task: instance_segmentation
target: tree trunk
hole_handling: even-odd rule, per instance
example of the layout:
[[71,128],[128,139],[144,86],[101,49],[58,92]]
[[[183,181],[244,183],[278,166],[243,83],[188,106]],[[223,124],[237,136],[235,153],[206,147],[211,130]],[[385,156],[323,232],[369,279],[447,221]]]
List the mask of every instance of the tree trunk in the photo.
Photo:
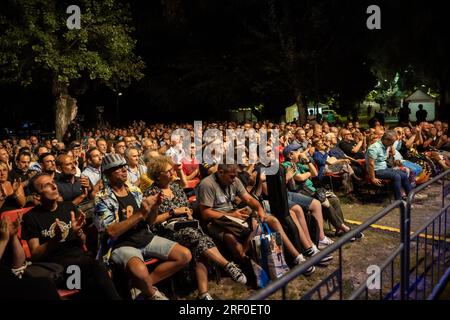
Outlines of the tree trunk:
[[76,99],[72,98],[68,93],[68,86],[59,84],[54,80],[52,91],[55,97],[55,124],[56,138],[61,142],[71,121],[74,120],[77,114],[78,108],[76,104]]
[[298,93],[296,97],[296,101],[299,117],[300,125],[302,126],[306,124],[307,122],[307,115],[306,104],[301,93]]

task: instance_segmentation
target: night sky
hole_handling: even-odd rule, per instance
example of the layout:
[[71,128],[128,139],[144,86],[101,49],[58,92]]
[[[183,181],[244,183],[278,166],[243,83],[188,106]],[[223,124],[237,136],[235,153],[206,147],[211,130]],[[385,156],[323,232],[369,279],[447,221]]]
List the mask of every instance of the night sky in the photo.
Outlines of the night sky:
[[[341,108],[365,95],[377,83],[372,71],[374,65],[391,74],[409,67],[418,71],[409,87],[423,83],[435,91],[450,92],[450,67],[441,56],[448,56],[447,45],[449,30],[446,11],[442,1],[293,1],[266,0],[220,1],[193,0],[145,1],[130,1],[130,11],[135,29],[133,35],[137,42],[136,52],[146,62],[145,77],[123,90],[120,97],[104,86],[92,82],[83,95],[72,94],[78,99],[79,113],[85,115],[85,125],[92,125],[95,120],[95,105],[105,105],[105,118],[113,123],[116,119],[118,104],[121,123],[137,119],[170,121],[227,118],[227,109],[264,103],[265,109],[263,117],[277,118],[284,113],[284,108],[295,102],[295,81],[309,99],[320,99],[332,95],[340,97]],[[31,86],[24,88],[16,83],[0,83],[0,126],[19,126],[24,120],[39,121],[43,130],[51,130],[53,98],[46,82],[36,79]],[[381,7],[381,30],[368,30],[366,24],[369,15],[365,11],[371,3]],[[282,43],[290,39],[300,58],[291,70]],[[173,5],[169,11],[168,3]]]

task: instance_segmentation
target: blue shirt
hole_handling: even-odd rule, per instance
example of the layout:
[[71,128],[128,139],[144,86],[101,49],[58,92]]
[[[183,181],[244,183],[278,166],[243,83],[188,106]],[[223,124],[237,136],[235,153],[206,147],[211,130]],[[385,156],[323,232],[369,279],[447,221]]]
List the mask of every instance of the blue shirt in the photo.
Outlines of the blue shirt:
[[366,157],[366,161],[367,167],[368,169],[369,158],[374,159],[375,163],[374,165],[374,169],[375,171],[379,170],[383,170],[388,168],[387,163],[388,154],[387,153],[387,149],[380,140],[370,145],[367,150]]
[[101,177],[101,173],[99,168],[97,169],[91,166],[88,166],[82,173],[82,175],[86,176],[89,180],[90,182],[93,186],[97,184],[100,181]]
[[338,159],[345,159],[347,158],[346,155],[342,149],[341,149],[337,146],[336,146],[331,149],[330,148],[329,153],[328,151],[329,156],[334,157]]
[[324,171],[326,165],[327,157],[328,159],[328,155],[327,153],[323,153],[319,151],[315,151],[313,155],[313,158],[316,163],[318,167],[318,177],[320,181],[323,177]]

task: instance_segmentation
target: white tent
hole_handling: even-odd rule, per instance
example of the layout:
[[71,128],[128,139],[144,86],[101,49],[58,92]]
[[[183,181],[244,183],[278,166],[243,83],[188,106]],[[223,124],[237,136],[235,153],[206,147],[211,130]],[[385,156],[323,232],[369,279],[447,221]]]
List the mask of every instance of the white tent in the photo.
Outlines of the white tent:
[[420,103],[427,112],[427,121],[435,121],[435,99],[427,94],[420,90],[416,90],[414,93],[403,100],[409,103],[409,108],[411,111],[410,117],[410,121],[416,121],[416,112],[419,110],[418,107]]
[[[285,116],[286,122],[291,122],[299,119],[299,116],[297,104],[296,103],[285,109]],[[322,113],[322,109],[328,109],[329,107],[328,105],[321,103],[317,104],[317,109],[318,113]],[[314,115],[316,115],[316,106],[312,104],[311,104],[307,106],[307,117],[312,109]]]
[[297,104],[296,103],[286,108],[285,111],[285,121],[287,122],[291,122],[299,119],[299,116]]

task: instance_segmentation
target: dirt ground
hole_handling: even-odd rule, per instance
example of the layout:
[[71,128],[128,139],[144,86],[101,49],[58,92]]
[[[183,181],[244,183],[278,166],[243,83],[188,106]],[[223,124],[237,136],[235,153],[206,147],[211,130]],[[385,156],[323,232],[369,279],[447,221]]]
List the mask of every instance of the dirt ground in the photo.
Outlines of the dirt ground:
[[[363,232],[366,236],[360,241],[346,244],[342,247],[343,285],[343,299],[348,298],[353,291],[366,281],[368,275],[367,268],[372,265],[380,266],[393,252],[400,245],[400,210],[394,210]],[[419,238],[419,242],[411,241],[411,266],[420,265],[412,272],[411,283],[417,280],[418,296],[419,300],[424,293],[428,294],[443,271],[444,266],[449,267],[450,245],[450,213],[446,213],[446,219],[437,220],[434,225],[435,241],[431,236],[433,229],[432,223]],[[349,226],[354,228],[390,204],[390,200],[384,195],[369,195],[362,196],[361,203],[354,203],[341,196],[342,207]],[[441,192],[442,184],[435,183],[420,193],[428,195],[425,200],[415,201],[411,213],[411,231],[415,232],[440,211],[442,204]],[[290,283],[287,288],[287,299],[298,299],[339,267],[339,253],[335,251],[333,262],[325,268],[317,267],[315,273],[309,277],[300,276]],[[230,278],[222,276],[219,284],[211,280],[209,292],[217,299],[247,299],[255,291],[247,286],[234,283]],[[382,273],[382,293],[378,290],[368,292],[369,299],[378,299],[386,296],[399,281],[400,269],[400,260],[398,256]],[[432,256],[440,261],[439,270],[435,267],[425,275],[420,283],[421,276]],[[325,223],[325,231],[335,242],[334,231]],[[197,295],[196,291],[180,299],[195,299]],[[281,299],[281,293],[277,292],[269,299]],[[437,241],[439,234],[443,239],[446,235],[446,241]],[[330,299],[339,299],[339,294],[335,293]],[[443,204],[448,205],[450,198],[448,195]],[[438,258],[438,253],[440,253],[443,258]],[[394,296],[399,295],[394,289]],[[415,298],[415,291],[410,297]],[[383,229],[385,227],[391,228],[389,230]],[[312,296],[313,300],[318,296]],[[425,243],[426,236],[429,237]]]

